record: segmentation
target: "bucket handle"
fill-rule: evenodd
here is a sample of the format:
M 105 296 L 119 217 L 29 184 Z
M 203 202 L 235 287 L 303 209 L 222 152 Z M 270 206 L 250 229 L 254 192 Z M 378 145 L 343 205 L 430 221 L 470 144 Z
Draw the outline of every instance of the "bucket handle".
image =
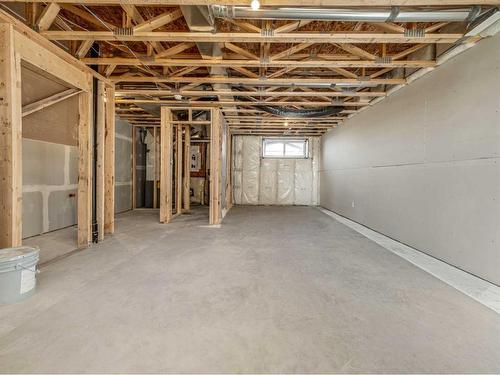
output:
M 30 268 L 25 267 L 20 264 L 18 264 L 15 266 L 16 270 L 20 268 L 26 270 L 33 272 L 37 274 L 41 273 L 39 272 L 41 271 L 35 268 L 35 270 L 33 270 Z

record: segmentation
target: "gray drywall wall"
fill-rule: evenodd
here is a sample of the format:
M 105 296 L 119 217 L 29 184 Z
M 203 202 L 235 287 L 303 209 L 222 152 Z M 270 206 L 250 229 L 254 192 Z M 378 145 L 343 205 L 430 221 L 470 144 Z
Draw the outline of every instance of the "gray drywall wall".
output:
M 35 140 L 24 138 L 22 146 L 23 162 L 23 238 L 29 237 L 76 224 L 77 217 L 76 204 L 77 175 L 78 171 L 77 147 L 73 146 Z
M 500 85 L 500 35 L 496 35 L 458 56 L 371 108 L 360 113 L 323 137 L 322 160 L 320 171 L 320 204 L 335 212 L 489 281 L 500 284 L 500 104 L 498 92 Z
M 132 130 L 131 126 L 127 121 L 117 118 L 115 125 L 115 213 L 123 212 L 132 209 L 132 141 L 131 134 Z

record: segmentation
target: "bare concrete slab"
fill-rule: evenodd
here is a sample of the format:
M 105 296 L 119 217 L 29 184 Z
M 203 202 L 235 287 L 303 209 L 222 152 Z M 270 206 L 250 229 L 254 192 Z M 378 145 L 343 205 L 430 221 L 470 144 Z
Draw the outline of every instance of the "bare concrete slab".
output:
M 205 211 L 182 216 L 169 225 L 158 224 L 156 211 L 131 212 L 117 217 L 117 234 L 98 245 L 42 267 L 38 293 L 30 300 L 0 308 L 0 372 L 91 372 L 108 373 L 171 372 L 332 373 L 500 373 L 500 316 L 489 309 L 314 208 L 302 207 L 233 207 L 221 228 L 207 228 Z

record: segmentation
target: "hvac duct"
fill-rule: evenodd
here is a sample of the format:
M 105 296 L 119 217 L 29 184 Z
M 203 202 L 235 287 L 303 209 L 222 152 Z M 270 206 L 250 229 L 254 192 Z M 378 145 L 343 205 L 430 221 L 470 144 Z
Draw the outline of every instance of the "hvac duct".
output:
M 345 21 L 360 22 L 458 22 L 465 21 L 470 22 L 476 18 L 482 10 L 477 6 L 461 9 L 437 10 L 401 10 L 398 6 L 385 10 L 346 9 L 310 8 L 262 8 L 257 10 L 247 7 L 216 5 L 211 5 L 211 12 L 215 18 L 250 19 L 291 20 Z

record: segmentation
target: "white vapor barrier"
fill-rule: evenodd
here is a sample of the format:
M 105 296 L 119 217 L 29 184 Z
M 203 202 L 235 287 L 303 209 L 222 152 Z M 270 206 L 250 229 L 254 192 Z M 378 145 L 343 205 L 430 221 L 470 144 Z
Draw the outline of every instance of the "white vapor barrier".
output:
M 262 158 L 262 136 L 233 136 L 233 198 L 235 204 L 252 205 L 318 205 L 319 181 L 318 165 L 319 167 L 320 142 L 319 137 L 309 137 L 309 159 L 271 158 Z
M 233 144 L 232 148 L 233 152 L 232 158 L 233 162 L 232 168 L 233 174 L 232 189 L 233 187 L 233 197 L 234 201 L 238 202 L 242 202 L 242 173 L 243 163 L 242 159 L 243 155 L 243 146 L 242 148 L 243 141 L 242 137 L 233 137 Z
M 276 203 L 277 199 L 277 183 L 278 159 L 262 159 L 261 166 L 260 177 L 260 186 L 259 203 L 268 205 Z
M 261 142 L 259 137 L 243 137 L 243 154 L 242 161 L 243 165 L 242 170 L 242 199 L 241 204 L 259 204 L 259 198 L 260 166 Z
M 297 159 L 295 165 L 295 205 L 308 205 L 312 203 L 312 163 L 310 159 L 301 160 Z
M 294 193 L 295 163 L 295 159 L 280 159 L 277 174 L 277 181 L 278 185 L 277 190 L 277 204 L 282 205 L 293 205 L 295 196 Z

